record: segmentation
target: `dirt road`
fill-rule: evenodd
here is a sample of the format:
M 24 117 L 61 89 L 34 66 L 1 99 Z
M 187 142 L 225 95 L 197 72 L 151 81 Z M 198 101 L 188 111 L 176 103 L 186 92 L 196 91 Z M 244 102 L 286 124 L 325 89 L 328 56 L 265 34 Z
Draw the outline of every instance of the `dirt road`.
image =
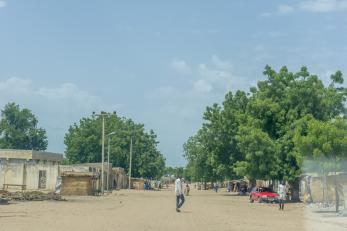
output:
M 303 204 L 289 204 L 284 212 L 278 211 L 277 207 L 269 204 L 249 203 L 247 197 L 231 196 L 226 193 L 215 193 L 208 191 L 192 191 L 192 195 L 187 197 L 181 213 L 175 213 L 175 198 L 172 191 L 150 192 L 125 190 L 116 192 L 104 197 L 70 197 L 67 202 L 54 202 L 50 201 L 38 202 L 22 202 L 0 207 L 0 230 L 15 231 L 54 231 L 58 230 L 89 231 L 127 230 L 131 231 L 150 230 L 163 230 L 167 231 L 174 230 L 205 231 L 209 230 L 214 231 L 232 230 L 239 231 L 290 231 L 296 231 L 305 230 Z

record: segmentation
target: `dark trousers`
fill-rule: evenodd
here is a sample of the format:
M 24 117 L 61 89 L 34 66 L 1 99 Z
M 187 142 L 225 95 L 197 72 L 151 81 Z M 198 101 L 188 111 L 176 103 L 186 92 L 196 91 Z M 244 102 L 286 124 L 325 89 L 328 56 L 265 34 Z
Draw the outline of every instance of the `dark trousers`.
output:
M 176 209 L 177 209 L 181 208 L 185 201 L 184 195 L 182 194 L 180 195 L 176 195 Z
M 280 210 L 284 210 L 284 206 L 285 200 L 283 199 L 279 199 L 279 208 Z

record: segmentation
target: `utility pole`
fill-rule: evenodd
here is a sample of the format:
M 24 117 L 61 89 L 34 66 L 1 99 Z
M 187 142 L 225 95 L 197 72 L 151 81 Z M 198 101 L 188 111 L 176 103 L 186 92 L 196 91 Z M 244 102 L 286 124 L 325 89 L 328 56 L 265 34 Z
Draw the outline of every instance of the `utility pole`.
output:
M 109 181 L 110 171 L 109 173 L 110 167 L 110 150 L 111 146 L 110 145 L 111 139 L 111 135 L 112 135 L 116 134 L 115 130 L 114 132 L 112 132 L 107 135 L 108 139 L 108 148 L 107 167 L 108 167 L 107 172 L 107 191 L 109 191 Z
M 102 118 L 102 150 L 101 171 L 101 192 L 103 195 L 104 191 L 104 153 L 105 149 L 104 145 L 105 141 L 105 116 L 107 116 L 111 115 L 105 112 L 101 111 L 101 113 L 99 114 L 94 113 L 96 112 L 91 113 L 95 116 L 101 116 Z M 116 115 L 116 112 L 114 110 L 113 115 L 117 116 Z
M 104 149 L 105 133 L 105 119 L 103 113 L 102 116 L 102 164 L 101 181 L 101 193 L 104 194 Z
M 110 142 L 111 138 L 110 140 L 110 135 L 108 135 L 108 159 L 107 164 L 108 162 L 107 169 L 107 191 L 109 191 L 109 177 L 110 161 Z
M 133 141 L 131 136 L 130 143 L 130 154 L 129 169 L 129 182 L 128 189 L 131 189 L 131 179 L 132 163 L 132 151 Z

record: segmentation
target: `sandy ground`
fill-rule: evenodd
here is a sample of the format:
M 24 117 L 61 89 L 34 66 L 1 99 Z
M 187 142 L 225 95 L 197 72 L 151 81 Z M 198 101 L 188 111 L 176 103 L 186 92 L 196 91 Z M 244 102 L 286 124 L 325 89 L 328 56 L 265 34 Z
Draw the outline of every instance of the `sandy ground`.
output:
M 305 231 L 331 231 L 329 230 L 337 231 L 346 231 L 347 229 L 347 218 L 346 216 L 342 217 L 341 215 L 336 215 L 336 213 L 334 212 L 323 212 L 323 213 L 316 210 L 315 212 L 311 209 L 306 207 L 305 212 Z
M 149 192 L 124 190 L 114 192 L 108 196 L 100 197 L 68 197 L 66 202 L 54 202 L 50 201 L 38 202 L 20 202 L 0 207 L 0 230 L 15 231 L 52 231 L 61 230 L 86 231 L 127 230 L 131 231 L 150 230 L 176 230 L 203 231 L 207 230 L 216 231 L 230 230 L 241 231 L 288 231 L 298 231 L 313 227 L 312 224 L 318 224 L 316 218 L 311 218 L 312 225 L 305 223 L 305 210 L 303 204 L 288 204 L 284 212 L 278 211 L 277 206 L 257 203 L 250 204 L 247 197 L 235 196 L 222 192 L 217 194 L 210 191 L 192 191 L 191 196 L 186 197 L 186 202 L 180 214 L 175 212 L 175 197 L 172 191 Z M 335 224 L 331 226 L 328 222 L 317 226 L 329 231 L 331 227 L 337 228 Z

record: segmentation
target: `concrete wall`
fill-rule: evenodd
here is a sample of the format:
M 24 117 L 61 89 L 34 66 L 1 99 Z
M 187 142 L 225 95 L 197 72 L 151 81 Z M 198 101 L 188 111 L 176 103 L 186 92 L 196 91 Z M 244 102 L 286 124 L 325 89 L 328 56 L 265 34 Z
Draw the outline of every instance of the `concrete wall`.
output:
M 0 160 L 0 188 L 2 188 L 3 184 L 18 184 L 22 185 L 24 181 L 23 180 L 25 175 L 24 170 L 24 161 L 22 160 L 10 160 L 12 161 L 6 160 Z
M 46 171 L 46 187 L 41 190 L 46 190 L 53 191 L 55 188 L 56 180 L 59 175 L 59 166 L 58 162 L 50 161 L 28 160 L 23 160 L 11 159 L 7 160 L 3 159 L 0 159 L 0 188 L 2 188 L 4 184 L 11 184 L 26 185 L 27 190 L 39 190 L 39 170 Z M 22 188 L 18 187 L 10 187 L 9 189 L 14 190 L 18 190 Z
M 0 149 L 0 159 L 15 159 L 34 160 L 42 160 L 60 162 L 64 159 L 62 154 L 47 152 L 35 151 L 31 150 L 27 150 L 7 149 Z
M 57 162 L 45 161 L 29 161 L 26 165 L 26 181 L 27 189 L 30 190 L 34 190 L 38 189 L 39 181 L 39 171 L 46 171 L 46 186 L 45 190 L 54 191 L 55 189 L 56 182 L 57 178 L 59 175 L 59 165 Z

